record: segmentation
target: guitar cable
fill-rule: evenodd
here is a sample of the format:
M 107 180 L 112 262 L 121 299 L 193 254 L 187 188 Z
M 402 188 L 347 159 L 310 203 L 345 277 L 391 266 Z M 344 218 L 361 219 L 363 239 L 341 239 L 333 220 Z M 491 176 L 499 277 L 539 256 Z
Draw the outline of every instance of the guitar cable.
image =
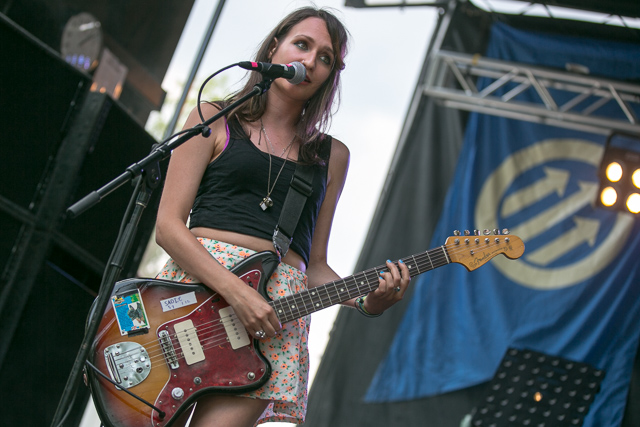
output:
M 166 413 L 149 402 L 131 392 L 124 388 L 123 388 L 110 378 L 103 373 L 96 367 L 90 362 L 86 359 L 85 364 L 104 379 L 112 384 L 117 388 L 122 391 L 123 391 L 144 404 L 158 412 L 160 419 L 165 419 Z

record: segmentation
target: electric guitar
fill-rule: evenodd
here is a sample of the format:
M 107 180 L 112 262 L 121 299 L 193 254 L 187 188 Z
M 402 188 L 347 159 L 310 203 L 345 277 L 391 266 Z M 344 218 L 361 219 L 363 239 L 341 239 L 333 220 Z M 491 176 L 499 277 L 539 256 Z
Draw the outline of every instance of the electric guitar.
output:
M 190 284 L 154 279 L 128 279 L 116 283 L 111 298 L 111 303 L 103 315 L 85 370 L 96 408 L 104 425 L 110 427 L 169 427 L 199 396 L 210 393 L 242 393 L 260 388 L 270 377 L 271 367 L 259 350 L 259 341 L 250 337 L 230 306 L 218 295 L 202 284 Z M 403 259 L 412 277 L 450 263 L 459 263 L 471 271 L 483 265 L 500 253 L 513 260 L 524 253 L 524 244 L 519 237 L 504 234 L 498 235 L 449 236 L 444 245 Z M 371 292 L 378 287 L 378 276 L 387 269 L 384 265 L 276 300 L 269 301 L 282 324 L 328 307 Z M 258 252 L 240 263 L 231 271 L 266 298 L 265 284 L 278 265 L 278 258 L 272 251 Z

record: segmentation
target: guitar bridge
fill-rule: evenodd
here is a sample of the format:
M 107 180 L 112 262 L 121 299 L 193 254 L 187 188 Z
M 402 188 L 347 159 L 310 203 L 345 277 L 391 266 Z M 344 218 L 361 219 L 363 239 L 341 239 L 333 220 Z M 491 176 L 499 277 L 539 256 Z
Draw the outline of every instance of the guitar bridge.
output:
M 179 368 L 178 360 L 174 346 L 173 346 L 169 332 L 165 330 L 159 331 L 159 340 L 161 345 L 162 351 L 166 361 L 170 368 L 175 370 Z

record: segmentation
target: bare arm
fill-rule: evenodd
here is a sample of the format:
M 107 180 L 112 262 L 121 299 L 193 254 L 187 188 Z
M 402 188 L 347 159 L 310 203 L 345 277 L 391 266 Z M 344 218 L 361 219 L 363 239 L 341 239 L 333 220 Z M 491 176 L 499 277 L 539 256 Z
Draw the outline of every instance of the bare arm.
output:
M 334 139 L 332 145 L 327 192 L 318 217 L 312 243 L 309 265 L 307 271 L 309 282 L 309 287 L 314 287 L 340 279 L 340 276 L 331 269 L 327 262 L 328 243 L 331 227 L 338 201 L 345 184 L 349 162 L 349 149 L 341 142 Z M 410 275 L 407 267 L 401 263 L 398 269 L 393 263 L 387 262 L 388 271 L 382 274 L 379 280 L 379 287 L 368 295 L 364 302 L 366 311 L 373 314 L 381 313 L 401 299 L 409 283 Z M 345 306 L 354 307 L 355 298 L 344 302 Z
M 309 287 L 315 287 L 341 278 L 330 267 L 327 262 L 328 241 L 337 204 L 345 184 L 349 163 L 350 154 L 348 148 L 340 141 L 333 138 L 329 166 L 326 194 L 319 213 L 314 232 L 310 254 L 309 264 L 306 271 L 309 282 Z
M 202 177 L 208 164 L 222 152 L 227 137 L 225 123 L 220 120 L 211 125 L 211 135 L 207 138 L 198 135 L 173 151 L 169 165 L 158 213 L 156 227 L 156 239 L 159 245 L 185 270 L 199 281 L 221 295 L 233 308 L 238 317 L 252 336 L 259 330 L 263 330 L 272 337 L 281 326 L 273 310 L 256 291 L 246 285 L 238 278 L 217 262 L 197 240 L 187 227 L 186 223 Z M 190 115 L 184 128 L 191 127 L 201 122 L 195 109 Z M 207 118 L 218 112 L 217 108 L 209 104 L 202 104 L 203 113 Z

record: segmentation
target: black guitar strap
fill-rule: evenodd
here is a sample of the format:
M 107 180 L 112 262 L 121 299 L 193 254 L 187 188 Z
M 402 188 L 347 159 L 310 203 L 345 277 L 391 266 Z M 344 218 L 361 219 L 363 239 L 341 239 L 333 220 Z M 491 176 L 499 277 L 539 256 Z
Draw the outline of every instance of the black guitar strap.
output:
M 274 230 L 272 241 L 277 254 L 280 260 L 285 256 L 293 239 L 293 235 L 297 225 L 303 208 L 307 199 L 312 193 L 312 187 L 314 171 L 314 167 L 310 165 L 303 165 L 298 162 L 280 216 L 279 221 Z

